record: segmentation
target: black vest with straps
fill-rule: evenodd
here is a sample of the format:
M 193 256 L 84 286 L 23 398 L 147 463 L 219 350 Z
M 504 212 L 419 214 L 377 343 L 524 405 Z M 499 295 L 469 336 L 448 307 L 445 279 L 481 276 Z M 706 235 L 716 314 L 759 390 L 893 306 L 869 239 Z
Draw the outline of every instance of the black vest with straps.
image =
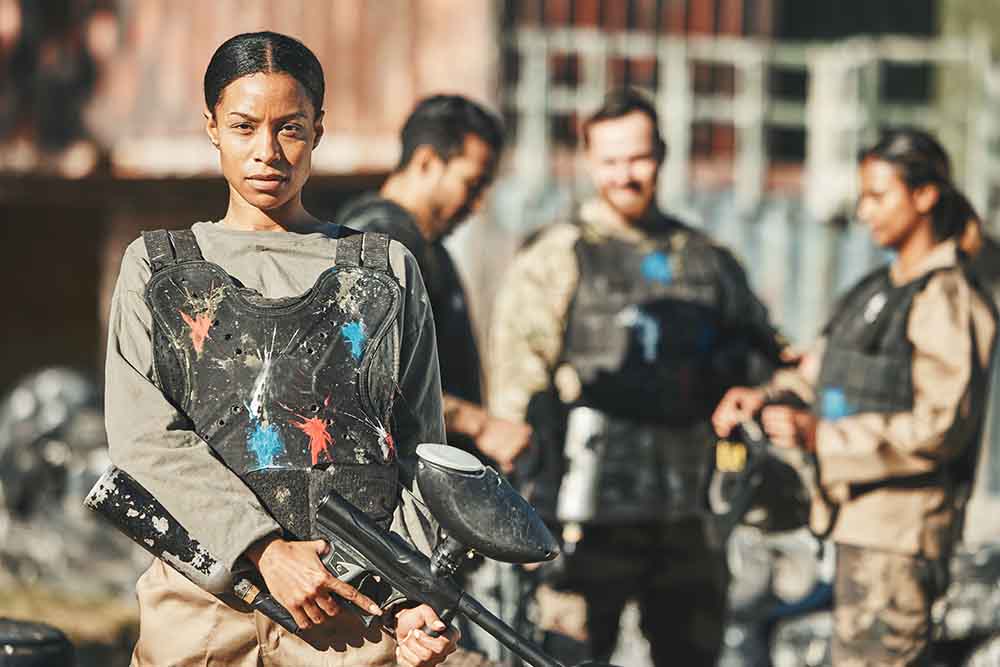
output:
M 313 510 L 332 488 L 375 519 L 388 524 L 397 501 L 397 469 L 393 440 L 389 429 L 395 386 L 396 351 L 391 334 L 401 301 L 401 289 L 389 266 L 388 239 L 384 235 L 355 233 L 342 227 L 334 265 L 320 275 L 313 287 L 300 297 L 271 299 L 243 286 L 218 265 L 204 260 L 192 231 L 143 233 L 152 271 L 144 296 L 153 315 L 154 365 L 157 383 L 219 458 L 251 488 L 267 510 L 290 535 L 300 540 L 313 538 Z
M 535 427 L 535 439 L 550 438 L 561 440 L 557 447 L 566 457 L 544 473 L 561 477 L 561 484 L 526 484 L 535 503 L 558 520 L 585 523 L 624 523 L 668 520 L 698 514 L 703 495 L 711 435 L 708 417 L 727 387 L 743 382 L 750 346 L 737 332 L 726 331 L 722 308 L 724 293 L 719 250 L 703 237 L 674 221 L 664 221 L 663 227 L 640 241 L 606 238 L 585 227 L 575 247 L 580 279 L 570 308 L 560 365 L 573 368 L 580 381 L 580 397 L 567 406 L 555 399 L 529 404 L 528 417 Z M 550 407 L 545 415 L 538 412 L 544 404 Z
M 706 419 L 726 389 L 744 379 L 747 349 L 735 354 L 720 312 L 721 292 L 717 251 L 695 234 L 686 234 L 682 249 L 673 248 L 669 232 L 638 243 L 615 239 L 588 240 L 586 232 L 574 247 L 579 267 L 579 282 L 569 314 L 562 362 L 574 367 L 583 386 L 580 403 L 619 417 L 655 424 L 686 426 Z
M 925 287 L 935 272 L 930 272 L 899 287 L 892 284 L 888 267 L 883 267 L 868 275 L 845 296 L 823 331 L 826 343 L 818 384 L 816 411 L 823 419 L 836 419 L 862 412 L 888 413 L 910 411 L 913 405 L 912 346 L 906 333 L 913 300 Z

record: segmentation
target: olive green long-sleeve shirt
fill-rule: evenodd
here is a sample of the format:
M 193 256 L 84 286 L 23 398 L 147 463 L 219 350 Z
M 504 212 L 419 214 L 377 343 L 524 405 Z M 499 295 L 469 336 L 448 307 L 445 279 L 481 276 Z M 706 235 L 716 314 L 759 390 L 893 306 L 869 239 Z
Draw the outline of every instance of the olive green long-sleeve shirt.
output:
M 250 544 L 280 529 L 238 477 L 215 458 L 207 444 L 186 426 L 187 421 L 153 382 L 152 318 L 143 293 L 151 272 L 144 244 L 140 238 L 127 247 L 112 301 L 106 369 L 106 420 L 111 460 L 146 487 L 178 521 L 230 570 Z M 400 389 L 393 415 L 393 436 L 402 466 L 412 462 L 416 445 L 422 442 L 444 442 L 440 383 L 432 313 L 416 262 L 403 246 L 393 241 L 389 250 L 391 269 L 403 288 L 402 304 L 393 333 L 398 359 L 397 383 Z M 311 288 L 320 274 L 333 265 L 336 252 L 336 225 L 325 225 L 309 233 L 240 231 L 215 223 L 200 222 L 191 226 L 206 260 L 216 263 L 246 286 L 270 298 L 298 296 Z M 420 549 L 428 550 L 424 527 L 409 494 L 405 493 L 394 525 Z

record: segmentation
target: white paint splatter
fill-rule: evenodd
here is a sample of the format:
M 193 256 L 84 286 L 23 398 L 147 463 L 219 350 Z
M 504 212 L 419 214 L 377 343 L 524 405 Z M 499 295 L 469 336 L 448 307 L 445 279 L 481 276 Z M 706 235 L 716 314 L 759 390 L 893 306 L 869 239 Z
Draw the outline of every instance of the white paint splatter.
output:
M 163 517 L 153 517 L 152 522 L 153 527 L 161 534 L 166 534 L 169 528 L 169 522 L 167 518 Z

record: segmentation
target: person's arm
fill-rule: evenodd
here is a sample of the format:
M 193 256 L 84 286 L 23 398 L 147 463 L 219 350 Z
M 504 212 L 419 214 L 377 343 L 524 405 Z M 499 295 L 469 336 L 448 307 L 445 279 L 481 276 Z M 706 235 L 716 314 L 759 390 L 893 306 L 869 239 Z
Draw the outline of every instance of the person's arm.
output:
M 151 314 L 144 300 L 144 289 L 150 275 L 150 268 L 142 241 L 136 241 L 126 251 L 112 300 L 106 364 L 105 416 L 111 460 L 151 492 L 178 521 L 227 568 L 231 569 L 248 547 L 262 538 L 279 534 L 280 528 L 267 513 L 247 486 L 215 457 L 207 444 L 194 432 L 187 418 L 176 409 L 153 382 L 153 355 L 151 337 Z
M 579 271 L 573 245 L 579 237 L 578 229 L 569 225 L 560 225 L 549 230 L 532 244 L 517 255 L 506 273 L 496 297 L 488 345 L 487 363 L 488 393 L 491 414 L 512 421 L 524 421 L 531 397 L 550 388 L 553 373 L 561 355 L 569 307 L 577 286 Z
M 984 387 L 972 386 L 974 362 L 985 368 L 994 333 L 994 327 L 987 307 L 956 270 L 937 274 L 914 299 L 907 327 L 907 334 L 913 347 L 912 372 L 914 395 L 912 411 L 887 414 L 865 413 L 834 420 L 819 420 L 816 431 L 816 450 L 822 466 L 824 484 L 871 481 L 890 476 L 924 472 L 957 453 L 951 449 L 965 445 L 976 423 Z M 976 328 L 978 349 L 973 353 L 972 327 Z
M 717 248 L 719 264 L 719 276 L 722 293 L 722 315 L 725 326 L 749 341 L 756 351 L 769 362 L 775 363 L 781 360 L 790 360 L 788 341 L 771 322 L 768 309 L 753 290 L 743 268 L 731 252 L 723 248 Z
M 445 392 L 443 396 L 446 431 L 451 434 L 461 434 L 473 440 L 477 450 L 496 462 L 505 473 L 513 469 L 514 461 L 529 444 L 532 430 L 525 422 L 504 419 L 494 416 L 481 406 Z
M 439 369 L 434 323 L 430 304 L 416 260 L 400 243 L 393 241 L 390 245 L 390 258 L 393 271 L 403 288 L 403 305 L 396 328 L 398 351 L 398 391 L 393 408 L 392 424 L 394 444 L 401 469 L 401 503 L 394 518 L 393 529 L 423 553 L 430 555 L 436 533 L 434 520 L 423 507 L 413 476 L 416 463 L 416 446 L 422 443 L 446 443 Z

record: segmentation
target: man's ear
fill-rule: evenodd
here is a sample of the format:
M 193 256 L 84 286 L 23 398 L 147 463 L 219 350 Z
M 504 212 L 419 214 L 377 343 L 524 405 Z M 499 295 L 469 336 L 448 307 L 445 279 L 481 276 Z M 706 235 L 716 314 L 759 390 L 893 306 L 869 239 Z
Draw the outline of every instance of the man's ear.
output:
M 913 195 L 914 205 L 920 214 L 925 215 L 929 213 L 933 210 L 940 198 L 940 188 L 935 184 L 929 183 L 919 186 L 913 190 Z
M 213 113 L 211 113 L 207 108 L 203 110 L 203 115 L 205 119 L 205 130 L 212 144 L 218 149 L 220 144 L 219 131 L 218 125 Z
M 425 175 L 438 172 L 444 168 L 444 162 L 431 145 L 420 145 L 414 151 L 411 157 L 410 164 L 413 167 L 420 173 Z
M 326 113 L 322 110 L 317 112 L 314 124 L 314 133 L 313 150 L 317 147 L 321 140 L 324 134 L 323 120 Z

